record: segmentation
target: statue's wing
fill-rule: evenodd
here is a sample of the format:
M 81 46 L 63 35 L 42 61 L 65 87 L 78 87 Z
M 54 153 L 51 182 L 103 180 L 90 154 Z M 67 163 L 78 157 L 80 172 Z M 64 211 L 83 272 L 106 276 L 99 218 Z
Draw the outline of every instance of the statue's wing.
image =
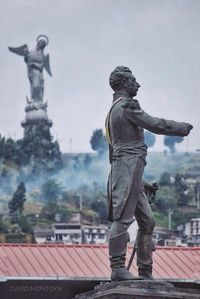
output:
M 29 53 L 28 46 L 25 44 L 19 47 L 8 47 L 8 49 L 12 52 L 21 56 L 25 56 Z
M 44 67 L 47 72 L 51 77 L 52 75 L 50 67 L 50 63 L 49 60 L 50 62 L 49 55 L 48 53 L 44 58 Z

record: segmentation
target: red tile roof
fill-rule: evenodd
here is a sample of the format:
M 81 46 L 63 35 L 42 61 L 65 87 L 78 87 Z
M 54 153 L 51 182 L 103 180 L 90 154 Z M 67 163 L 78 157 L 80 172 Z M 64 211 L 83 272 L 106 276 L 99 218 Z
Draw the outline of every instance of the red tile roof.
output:
M 24 277 L 73 277 L 80 278 L 84 277 L 91 278 L 103 278 L 110 277 L 110 272 L 108 256 L 108 249 L 107 245 L 99 245 L 83 244 L 79 245 L 49 244 L 42 245 L 36 244 L 8 244 L 0 244 L 0 276 L 13 277 L 13 276 Z M 158 247 L 154 254 L 154 277 L 157 278 L 184 279 L 191 279 L 195 280 L 200 279 L 200 247 L 193 248 L 163 247 Z M 135 258 L 131 269 L 132 273 L 137 275 L 137 268 Z M 132 246 L 128 246 L 128 250 L 127 259 L 128 260 L 132 251 Z

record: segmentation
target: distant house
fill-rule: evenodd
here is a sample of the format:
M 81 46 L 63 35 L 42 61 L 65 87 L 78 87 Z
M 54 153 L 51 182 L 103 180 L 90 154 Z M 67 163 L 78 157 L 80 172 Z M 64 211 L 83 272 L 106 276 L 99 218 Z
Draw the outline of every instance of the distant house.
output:
M 34 230 L 34 235 L 36 243 L 40 244 L 49 243 L 53 243 L 54 241 L 54 233 L 52 229 L 40 229 L 38 228 Z
M 73 224 L 65 223 L 55 223 L 53 226 L 54 233 L 56 242 L 66 243 L 77 244 L 85 243 L 100 244 L 104 244 L 108 239 L 108 227 L 106 226 L 94 226 L 90 225 L 84 226 L 86 225 L 77 224 L 71 223 Z
M 55 243 L 76 244 L 88 243 L 93 244 L 103 244 L 107 242 L 108 240 L 108 227 L 103 225 L 98 226 L 86 225 L 82 225 L 79 223 L 55 223 L 52 225 L 52 229 L 45 230 L 39 229 L 35 230 L 34 235 L 35 235 L 35 239 L 38 244 L 47 243 Z
M 53 229 L 55 238 L 55 242 L 62 243 L 80 244 L 82 240 L 82 229 L 81 224 L 67 223 L 56 223 L 54 224 L 53 225 Z
M 178 246 L 179 244 L 177 238 L 174 238 L 174 233 L 170 230 L 164 227 L 156 226 L 153 233 L 153 241 L 155 245 L 166 246 Z M 137 235 L 138 228 L 137 221 L 134 221 L 129 228 L 128 233 L 129 231 L 130 239 L 130 243 L 135 243 L 135 242 Z
M 200 246 L 200 218 L 193 218 L 189 221 L 184 223 L 178 226 L 177 229 L 179 236 L 181 236 L 183 240 L 187 245 L 192 247 L 195 246 Z
M 184 178 L 186 183 L 188 187 L 189 192 L 193 193 L 194 195 L 191 203 L 190 204 L 197 207 L 197 209 L 200 209 L 200 183 L 199 185 L 200 177 L 200 172 L 198 171 L 196 172 L 188 172 L 184 174 Z
M 171 230 L 167 229 L 168 228 L 156 226 L 153 233 L 153 240 L 156 245 L 159 245 L 164 246 L 165 244 L 165 240 L 169 240 L 171 237 Z M 166 245 L 168 245 L 167 243 Z
M 100 226 L 83 226 L 82 230 L 83 236 L 83 241 L 82 243 L 101 244 L 103 244 L 107 242 L 108 240 L 108 227 L 106 226 L 102 226 L 102 225 Z

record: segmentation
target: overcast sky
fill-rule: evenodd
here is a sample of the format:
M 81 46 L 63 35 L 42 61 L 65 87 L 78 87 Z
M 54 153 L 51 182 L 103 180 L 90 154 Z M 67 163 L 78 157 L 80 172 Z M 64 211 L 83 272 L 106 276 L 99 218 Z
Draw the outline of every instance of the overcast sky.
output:
M 109 74 L 118 65 L 125 65 L 130 67 L 141 86 L 137 97 L 143 109 L 151 115 L 179 121 L 185 121 L 193 124 L 194 128 L 190 136 L 178 149 L 184 150 L 188 148 L 193 151 L 200 147 L 200 0 L 0 0 L 0 77 L 1 103 L 0 134 L 20 139 L 23 135 L 23 130 L 20 124 L 25 117 L 24 109 L 26 102 L 25 97 L 30 94 L 26 68 L 23 58 L 8 51 L 7 46 L 17 47 L 27 42 L 29 49 L 35 48 L 35 40 L 39 34 L 46 34 L 50 41 L 49 45 L 45 48 L 45 52 L 50 54 L 50 60 L 53 77 L 49 77 L 45 72 L 45 95 L 44 100 L 48 102 L 48 116 L 53 121 L 52 134 L 59 140 L 62 151 L 70 152 L 69 140 L 72 139 L 72 151 L 77 152 L 91 151 L 89 140 L 94 129 L 99 128 L 104 129 L 104 120 L 112 100 L 112 91 L 108 83 Z M 164 150 L 159 137 L 154 150 Z

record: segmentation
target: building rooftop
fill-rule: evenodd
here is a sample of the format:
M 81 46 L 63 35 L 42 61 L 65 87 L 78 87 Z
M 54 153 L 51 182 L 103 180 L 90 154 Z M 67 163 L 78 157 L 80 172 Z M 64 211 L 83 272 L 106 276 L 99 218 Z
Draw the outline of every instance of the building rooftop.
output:
M 37 278 L 52 277 L 85 278 L 89 279 L 96 278 L 104 279 L 110 277 L 110 272 L 108 256 L 108 245 L 77 244 L 75 245 L 67 244 L 16 244 L 2 243 L 0 246 L 0 276 L 8 278 L 18 277 Z M 154 272 L 153 274 L 155 278 L 180 279 L 187 279 L 198 280 L 200 277 L 200 247 L 193 248 L 165 247 L 158 247 L 154 254 Z M 134 260 L 130 271 L 137 275 L 136 261 Z M 132 251 L 133 246 L 128 246 L 127 260 L 128 260 Z

